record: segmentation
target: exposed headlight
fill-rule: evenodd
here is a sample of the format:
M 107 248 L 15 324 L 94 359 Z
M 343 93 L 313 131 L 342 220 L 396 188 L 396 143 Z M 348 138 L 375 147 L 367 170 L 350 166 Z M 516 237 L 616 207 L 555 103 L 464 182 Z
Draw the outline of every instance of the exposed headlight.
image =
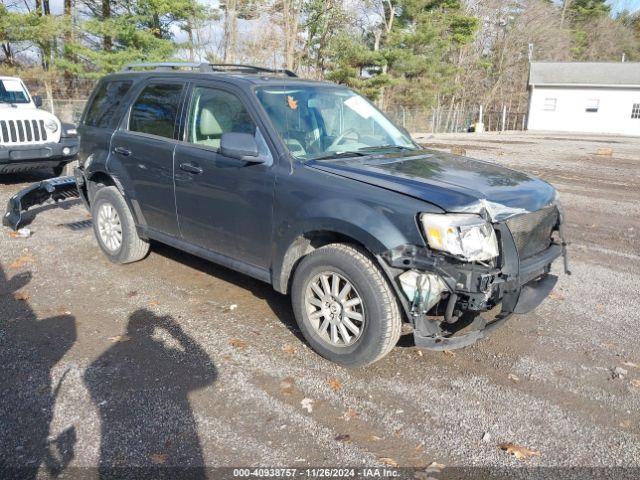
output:
M 50 120 L 45 121 L 45 128 L 50 131 L 54 133 L 58 130 L 58 125 L 56 121 L 52 119 L 48 119 Z
M 464 214 L 422 214 L 420 218 L 428 244 L 432 249 L 442 251 L 469 261 L 486 261 L 497 257 L 499 253 L 497 239 L 492 225 L 479 216 Z

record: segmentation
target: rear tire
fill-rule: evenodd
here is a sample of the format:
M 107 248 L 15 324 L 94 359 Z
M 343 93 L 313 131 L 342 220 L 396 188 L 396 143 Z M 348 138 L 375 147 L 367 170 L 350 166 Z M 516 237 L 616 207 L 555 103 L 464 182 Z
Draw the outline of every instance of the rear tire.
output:
M 133 217 L 123 197 L 116 187 L 109 186 L 101 188 L 96 192 L 91 205 L 94 232 L 99 246 L 110 261 L 120 264 L 131 263 L 140 260 L 146 256 L 149 250 L 149 244 L 138 236 Z
M 342 244 L 330 244 L 314 251 L 302 259 L 294 274 L 292 289 L 292 305 L 297 322 L 305 338 L 315 351 L 329 360 L 347 367 L 356 367 L 373 363 L 388 354 L 396 344 L 401 333 L 402 319 L 396 296 L 381 270 L 365 250 L 352 245 Z

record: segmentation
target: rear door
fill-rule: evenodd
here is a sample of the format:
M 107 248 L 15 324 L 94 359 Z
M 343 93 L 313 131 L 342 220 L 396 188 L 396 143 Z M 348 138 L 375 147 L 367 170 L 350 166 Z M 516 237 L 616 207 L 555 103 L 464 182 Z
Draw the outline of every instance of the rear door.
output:
M 139 220 L 149 228 L 171 236 L 178 236 L 178 230 L 173 182 L 173 158 L 176 145 L 177 125 L 185 89 L 183 82 L 151 79 L 143 87 L 133 103 L 122 128 L 115 133 L 111 143 L 111 152 L 112 158 L 109 163 L 110 172 L 119 171 L 126 179 L 131 202 Z
M 133 84 L 131 78 L 121 80 L 104 80 L 97 86 L 80 123 L 78 131 L 81 138 L 79 154 L 79 162 L 82 166 L 91 155 L 93 165 L 104 165 L 107 161 L 112 133 L 120 120 L 124 109 L 125 99 Z
M 175 185 L 177 208 L 181 233 L 184 239 L 206 249 L 260 268 L 268 268 L 270 256 L 274 183 L 273 160 L 269 149 L 255 121 L 257 116 L 242 96 L 242 92 L 222 83 L 208 82 L 204 84 L 194 84 L 191 92 L 182 142 L 177 146 L 175 154 Z M 265 158 L 265 163 L 257 164 L 226 157 L 219 152 L 221 135 L 228 132 L 251 133 L 256 138 L 261 156 Z

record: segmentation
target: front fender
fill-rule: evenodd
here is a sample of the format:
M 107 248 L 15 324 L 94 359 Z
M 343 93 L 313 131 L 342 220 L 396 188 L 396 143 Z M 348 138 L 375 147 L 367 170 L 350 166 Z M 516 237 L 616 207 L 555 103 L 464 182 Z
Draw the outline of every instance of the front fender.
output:
M 310 239 L 322 234 L 348 239 L 362 245 L 373 255 L 377 255 L 394 247 L 405 244 L 423 245 L 424 241 L 421 236 L 416 221 L 416 215 L 409 211 L 399 212 L 389 206 L 335 197 L 331 197 L 301 204 L 297 210 L 295 220 L 287 219 L 278 228 L 274 245 L 272 274 L 274 287 L 277 291 L 286 292 L 291 272 L 299 259 L 313 249 Z

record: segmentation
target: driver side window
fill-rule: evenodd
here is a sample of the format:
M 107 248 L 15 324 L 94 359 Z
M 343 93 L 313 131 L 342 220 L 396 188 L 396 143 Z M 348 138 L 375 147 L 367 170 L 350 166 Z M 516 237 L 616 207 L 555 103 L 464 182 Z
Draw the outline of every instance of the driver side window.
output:
M 196 87 L 193 92 L 193 97 L 188 118 L 188 126 L 187 141 L 191 143 L 218 149 L 220 145 L 222 134 L 227 133 L 248 133 L 255 135 L 256 127 L 248 112 L 239 98 L 233 94 L 222 90 L 204 87 Z

